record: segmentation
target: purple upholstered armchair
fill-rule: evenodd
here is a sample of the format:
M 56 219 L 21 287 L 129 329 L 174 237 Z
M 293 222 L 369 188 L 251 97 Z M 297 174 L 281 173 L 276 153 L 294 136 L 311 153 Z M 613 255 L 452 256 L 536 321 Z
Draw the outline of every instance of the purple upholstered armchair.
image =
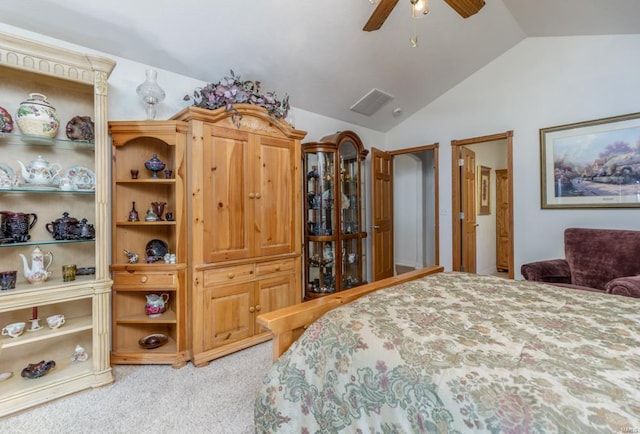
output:
M 521 273 L 526 280 L 545 282 L 560 286 L 621 295 L 640 298 L 640 231 L 603 229 L 569 228 L 564 233 L 565 259 L 552 259 L 523 264 L 521 268 Z

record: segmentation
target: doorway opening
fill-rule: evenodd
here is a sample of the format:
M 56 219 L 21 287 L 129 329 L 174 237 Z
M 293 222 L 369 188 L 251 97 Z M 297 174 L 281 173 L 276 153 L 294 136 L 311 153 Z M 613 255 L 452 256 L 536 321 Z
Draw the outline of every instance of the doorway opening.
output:
M 514 279 L 513 230 L 513 191 L 512 130 L 504 133 L 452 141 L 452 210 L 453 270 L 482 274 L 506 273 L 510 279 Z M 473 160 L 468 156 L 473 153 Z
M 372 277 L 374 281 L 418 268 L 439 264 L 438 177 L 438 144 L 423 146 L 392 151 L 388 152 L 372 149 L 372 225 L 371 229 L 372 267 Z

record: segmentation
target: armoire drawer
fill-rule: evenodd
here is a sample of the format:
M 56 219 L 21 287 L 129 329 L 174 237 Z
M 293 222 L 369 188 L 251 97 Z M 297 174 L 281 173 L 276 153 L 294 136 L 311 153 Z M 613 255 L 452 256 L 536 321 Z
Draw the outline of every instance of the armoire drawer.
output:
M 205 270 L 203 273 L 203 283 L 205 287 L 207 287 L 213 284 L 224 283 L 228 283 L 238 281 L 246 281 L 255 278 L 255 268 L 254 264 L 243 264 L 245 265 L 240 265 L 210 270 Z
M 119 271 L 114 274 L 114 285 L 128 285 L 156 287 L 161 286 L 165 286 L 172 287 L 177 285 L 177 277 L 176 273 L 168 272 L 138 271 L 131 272 L 125 271 Z
M 261 263 L 256 264 L 256 274 L 261 277 L 270 274 L 289 271 L 290 272 L 295 270 L 295 259 L 283 259 L 285 260 L 280 260 Z

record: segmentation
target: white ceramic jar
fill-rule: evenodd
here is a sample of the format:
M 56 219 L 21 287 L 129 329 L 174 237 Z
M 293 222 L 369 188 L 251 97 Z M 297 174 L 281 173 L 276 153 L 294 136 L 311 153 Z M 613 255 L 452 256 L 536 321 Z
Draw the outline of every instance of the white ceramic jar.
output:
M 16 114 L 16 123 L 23 134 L 48 137 L 51 138 L 55 137 L 58 131 L 60 123 L 56 110 L 47 100 L 47 96 L 37 93 L 30 93 L 28 98 L 20 104 Z

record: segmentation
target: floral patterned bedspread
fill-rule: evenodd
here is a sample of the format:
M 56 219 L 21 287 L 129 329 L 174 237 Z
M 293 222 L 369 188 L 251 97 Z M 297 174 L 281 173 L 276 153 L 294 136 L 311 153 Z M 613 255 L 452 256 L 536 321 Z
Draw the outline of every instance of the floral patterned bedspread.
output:
M 450 272 L 437 274 L 376 292 L 329 312 L 313 324 L 271 368 L 255 401 L 256 432 L 307 433 L 357 432 L 368 433 L 454 433 L 459 432 L 554 433 L 640 432 L 640 299 L 586 292 L 523 281 L 511 281 L 493 277 Z

